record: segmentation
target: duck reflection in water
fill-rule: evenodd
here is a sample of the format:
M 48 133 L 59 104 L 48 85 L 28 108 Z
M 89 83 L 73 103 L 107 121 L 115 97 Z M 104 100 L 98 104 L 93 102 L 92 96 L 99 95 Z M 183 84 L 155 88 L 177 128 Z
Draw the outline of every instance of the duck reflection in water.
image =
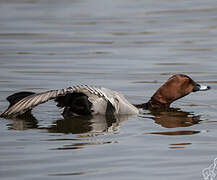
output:
M 151 115 L 153 116 L 148 118 L 154 120 L 155 123 L 165 128 L 176 128 L 193 126 L 193 125 L 197 124 L 202 121 L 200 115 L 194 115 L 193 112 L 189 112 L 183 111 L 179 108 L 170 108 L 165 111 L 161 110 L 150 111 L 149 115 Z M 171 131 L 153 132 L 147 134 L 151 134 L 168 135 L 190 135 L 194 134 L 199 133 L 199 131 L 189 130 L 179 130 L 177 131 Z
M 105 116 L 101 115 L 97 115 L 93 116 L 73 116 L 75 117 L 68 116 L 64 116 L 64 119 L 58 120 L 55 123 L 55 124 L 48 128 L 48 131 L 52 133 L 65 133 L 80 134 L 84 133 L 95 134 L 93 135 L 109 132 L 117 132 L 119 129 L 120 125 L 131 118 L 131 116 L 127 115 L 122 116 L 108 115 Z
M 51 133 L 62 133 L 66 134 L 70 133 L 75 134 L 82 134 L 84 133 L 97 134 L 109 132 L 117 132 L 119 129 L 120 125 L 131 118 L 133 116 L 125 115 L 118 116 L 112 115 L 108 115 L 82 116 L 64 116 L 64 118 L 54 121 L 53 124 L 47 127 L 40 127 L 40 125 L 38 125 L 38 120 L 30 113 L 23 115 L 12 119 L 12 122 L 13 123 L 9 124 L 9 129 L 15 130 L 19 130 L 36 129 L 46 130 Z
M 51 126 L 47 127 L 40 127 L 38 124 L 38 120 L 30 113 L 24 115 L 20 116 L 15 119 L 13 119 L 13 123 L 9 125 L 11 129 L 17 130 L 36 129 L 42 129 L 46 130 L 51 133 L 62 133 L 69 134 L 67 133 L 78 134 L 86 133 L 97 134 L 109 132 L 118 132 L 120 126 L 125 122 L 133 117 L 129 115 L 110 115 L 80 116 L 64 116 L 64 118 L 56 120 Z M 160 111 L 154 110 L 144 113 L 144 118 L 154 120 L 155 123 L 165 128 L 171 128 L 186 127 L 191 126 L 200 122 L 200 117 L 198 114 L 197 116 L 190 112 L 183 111 L 178 108 L 168 108 L 170 109 Z M 185 131 L 181 131 L 165 132 L 164 131 L 160 132 L 153 132 L 150 134 L 173 135 L 188 135 L 192 134 L 199 133 L 199 131 L 188 131 L 190 130 Z M 147 117 L 147 115 L 152 115 L 152 117 Z
M 154 123 L 161 125 L 162 127 L 169 128 L 186 127 L 191 126 L 195 124 L 198 124 L 201 120 L 200 121 L 200 117 L 198 114 L 197 116 L 195 115 L 191 112 L 182 111 L 181 109 L 177 108 L 170 108 L 166 111 L 152 111 L 149 113 L 155 117 L 150 118 L 152 119 L 156 122 Z

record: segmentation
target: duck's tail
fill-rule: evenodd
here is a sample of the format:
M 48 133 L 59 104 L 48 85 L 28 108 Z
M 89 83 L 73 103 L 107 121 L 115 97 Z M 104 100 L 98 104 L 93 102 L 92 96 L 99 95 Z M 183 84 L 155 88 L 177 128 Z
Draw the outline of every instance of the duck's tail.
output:
M 10 103 L 8 109 L 15 104 L 24 98 L 31 95 L 36 94 L 33 92 L 26 92 L 25 91 L 21 92 L 15 93 L 11 95 L 6 98 L 9 102 Z M 0 117 L 5 117 L 5 115 L 4 111 L 1 115 L 0 113 Z M 5 113 L 6 111 L 7 111 L 6 109 Z

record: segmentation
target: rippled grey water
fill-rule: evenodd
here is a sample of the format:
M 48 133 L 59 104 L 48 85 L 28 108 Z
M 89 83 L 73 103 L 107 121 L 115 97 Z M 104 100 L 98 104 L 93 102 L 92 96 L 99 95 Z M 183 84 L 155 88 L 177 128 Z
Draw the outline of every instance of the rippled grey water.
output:
M 168 112 L 155 112 L 145 111 L 142 115 L 131 117 L 109 118 L 103 117 L 62 119 L 60 110 L 51 102 L 36 108 L 33 113 L 34 117 L 25 120 L 21 119 L 12 120 L 0 119 L 0 178 L 5 180 L 14 179 L 44 179 L 136 179 L 203 179 L 202 170 L 210 165 L 217 156 L 217 108 L 216 97 L 217 75 L 216 69 L 217 45 L 217 2 L 213 0 L 192 0 L 188 1 L 126 0 L 107 1 L 103 0 L 60 1 L 20 0 L 1 0 L 0 5 L 0 112 L 9 106 L 5 98 L 12 93 L 25 90 L 38 92 L 66 87 L 76 84 L 87 84 L 103 86 L 122 92 L 133 103 L 140 103 L 147 100 L 162 83 L 174 73 L 186 73 L 199 82 L 213 86 L 210 91 L 192 94 L 174 103 L 173 108 Z

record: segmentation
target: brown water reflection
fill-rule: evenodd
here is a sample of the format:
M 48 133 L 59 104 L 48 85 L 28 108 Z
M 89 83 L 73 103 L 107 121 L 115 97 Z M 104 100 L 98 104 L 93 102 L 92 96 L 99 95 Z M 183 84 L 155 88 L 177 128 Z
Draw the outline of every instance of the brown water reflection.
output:
M 145 133 L 148 134 L 154 134 L 161 135 L 174 136 L 187 135 L 191 135 L 195 134 L 200 133 L 200 131 L 186 130 L 182 130 L 180 131 L 169 131 L 161 132 L 157 132 Z
M 151 111 L 149 114 L 153 116 L 149 118 L 153 120 L 154 120 L 155 123 L 165 128 L 174 128 L 187 127 L 192 126 L 199 123 L 201 121 L 199 115 L 195 115 L 191 112 L 189 112 L 183 111 L 178 108 L 169 108 L 168 110 L 164 111 Z M 155 134 L 172 136 L 187 135 L 191 135 L 199 133 L 201 131 L 187 130 L 180 130 L 176 131 L 166 131 L 158 132 L 144 133 L 147 134 Z
M 172 149 L 181 149 L 186 147 L 187 146 L 191 145 L 193 143 L 177 143 L 175 144 L 170 144 L 169 148 Z
M 171 108 L 166 111 L 153 111 L 152 110 L 151 115 L 155 116 L 152 119 L 156 122 L 154 123 L 161 125 L 162 127 L 169 128 L 186 127 L 191 126 L 195 124 L 197 124 L 201 121 L 199 115 L 195 115 L 191 112 L 187 112 L 183 111 L 178 108 Z

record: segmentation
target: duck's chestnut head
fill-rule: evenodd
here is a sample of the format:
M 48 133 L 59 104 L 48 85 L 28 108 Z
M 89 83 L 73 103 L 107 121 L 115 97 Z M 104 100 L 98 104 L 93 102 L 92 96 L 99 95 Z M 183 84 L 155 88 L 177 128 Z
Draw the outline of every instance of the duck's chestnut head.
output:
M 210 89 L 210 87 L 209 86 L 201 85 L 197 83 L 188 76 L 183 74 L 176 74 L 169 78 L 156 92 L 151 98 L 148 103 L 154 108 L 163 107 L 169 107 L 170 104 L 174 101 L 187 95 L 192 92 L 200 91 L 204 91 Z

